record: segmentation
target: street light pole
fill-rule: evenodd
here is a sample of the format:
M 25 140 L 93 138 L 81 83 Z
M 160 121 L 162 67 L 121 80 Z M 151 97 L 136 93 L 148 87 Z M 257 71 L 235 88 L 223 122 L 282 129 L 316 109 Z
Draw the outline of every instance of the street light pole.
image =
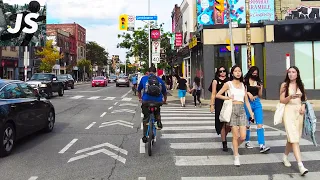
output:
M 148 42 L 149 46 L 148 44 L 149 50 L 149 67 L 151 67 L 151 38 L 150 31 L 151 27 L 150 29 L 151 23 L 151 21 L 149 21 L 148 24 Z M 148 0 L 148 16 L 150 16 L 150 0 Z
M 251 66 L 251 38 L 250 21 L 250 11 L 249 6 L 250 0 L 245 0 L 246 12 L 246 38 L 247 44 L 246 42 L 247 48 L 247 62 L 248 68 L 251 68 L 252 64 Z

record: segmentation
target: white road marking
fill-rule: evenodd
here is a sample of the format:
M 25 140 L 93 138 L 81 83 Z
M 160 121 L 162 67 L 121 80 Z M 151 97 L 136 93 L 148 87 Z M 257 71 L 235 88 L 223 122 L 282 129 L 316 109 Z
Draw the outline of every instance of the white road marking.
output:
M 129 91 L 122 96 L 121 97 L 121 98 L 125 98 L 132 90 L 131 88 Z
M 131 98 L 123 98 L 122 101 L 131 101 L 133 99 Z
M 194 119 L 197 120 L 203 120 L 207 119 L 208 121 L 208 119 L 212 120 L 215 118 L 213 117 L 200 117 L 196 116 L 190 117 L 192 116 L 184 117 L 165 117 L 161 116 L 161 120 L 180 120 L 178 119 L 183 120 L 189 119 L 188 120 Z
M 100 117 L 104 117 L 106 114 L 106 112 L 105 112 L 101 114 Z
M 144 144 L 141 138 L 140 141 L 140 153 L 143 154 L 145 153 L 145 142 Z
M 208 166 L 220 165 L 218 166 L 225 165 L 233 165 L 233 156 L 227 156 L 223 155 L 221 156 L 175 156 L 175 165 L 178 166 Z M 272 153 L 268 154 L 255 154 L 241 155 L 240 158 L 241 164 L 256 164 L 277 163 L 281 163 L 282 159 L 283 153 Z M 319 161 L 320 159 L 320 151 L 314 151 L 310 152 L 301 152 L 301 155 L 304 162 L 311 161 Z M 294 156 L 292 155 L 288 157 L 290 162 L 291 161 L 295 161 Z
M 89 129 L 97 122 L 92 122 L 90 125 L 85 128 L 85 129 Z
M 163 133 L 161 137 L 163 139 L 186 139 L 209 138 L 218 138 L 222 136 L 215 134 L 217 133 L 181 133 L 169 134 Z M 286 134 L 285 132 L 277 131 L 265 131 L 265 136 L 286 136 Z M 256 137 L 257 135 L 256 133 L 252 133 L 251 136 L 252 137 Z M 232 134 L 230 133 L 226 136 L 228 137 L 232 137 Z
M 267 175 L 252 175 L 248 176 L 227 176 L 211 177 L 181 177 L 181 180 L 236 180 L 234 179 L 239 180 L 246 180 L 251 179 L 268 180 L 269 178 L 269 176 Z
M 118 103 L 119 102 L 115 102 L 114 105 L 117 105 Z
M 141 118 L 144 117 L 143 113 L 141 113 Z
M 170 147 L 173 149 L 180 149 L 187 150 L 194 149 L 192 150 L 201 149 L 218 149 L 222 148 L 222 146 L 221 142 L 196 142 L 192 143 L 188 142 L 190 143 L 170 143 Z M 288 140 L 268 140 L 267 142 L 269 147 L 281 147 L 285 145 L 287 141 Z M 300 140 L 300 145 L 314 145 L 310 141 L 303 139 Z M 258 142 L 251 142 L 251 145 L 254 147 L 258 147 L 260 146 L 256 143 Z M 232 147 L 232 142 L 228 142 L 228 146 L 231 147 Z M 241 148 L 245 148 L 244 143 L 239 147 Z
M 73 139 L 70 143 L 65 146 L 59 153 L 62 154 L 68 150 L 78 139 Z
M 113 106 L 112 106 L 108 108 L 109 110 L 113 108 Z
M 81 155 L 74 157 L 69 159 L 68 163 L 71 162 L 81 159 L 82 159 L 89 156 L 95 155 L 101 153 L 103 153 L 123 163 L 124 165 L 126 161 L 126 159 L 106 149 L 100 149 L 95 151 L 94 151 Z
M 146 180 L 146 177 L 139 177 L 138 180 Z
M 143 123 L 141 121 L 141 130 L 143 130 Z
M 83 96 L 75 96 L 73 97 L 69 98 L 71 99 L 79 99 L 85 97 Z
M 97 145 L 91 147 L 80 150 L 79 150 L 74 154 L 77 154 L 93 150 L 94 149 L 96 149 L 104 147 L 108 147 L 114 149 L 114 150 L 122 153 L 126 155 L 128 155 L 128 151 L 124 149 L 118 147 L 112 144 L 108 143 L 105 143 Z
M 119 105 L 120 107 L 123 106 L 135 106 L 133 107 L 138 106 L 138 104 L 128 103 L 124 103 Z
M 171 110 L 161 110 L 162 113 L 175 113 L 179 114 L 180 112 L 180 115 L 184 115 L 182 114 L 187 113 L 202 114 L 213 114 L 213 115 L 216 113 L 212 113 L 208 111 L 195 111 L 189 110 L 191 111 L 185 111 Z
M 37 180 L 38 178 L 38 176 L 32 176 L 27 180 Z
M 181 114 L 175 113 L 163 113 L 162 112 L 161 117 L 168 116 L 211 116 L 207 114 L 210 114 L 208 113 L 185 113 Z M 214 118 L 213 116 L 212 118 Z
M 163 121 L 162 124 L 171 125 L 176 125 L 191 124 L 215 124 L 215 121 Z
M 114 97 L 106 97 L 106 98 L 102 100 L 114 100 L 116 98 Z
M 162 131 L 185 131 L 200 130 L 214 130 L 215 128 L 215 126 L 186 126 L 170 127 L 166 127 L 166 126 L 162 128 Z
M 101 97 L 99 96 L 93 96 L 87 99 L 92 100 L 98 99 Z

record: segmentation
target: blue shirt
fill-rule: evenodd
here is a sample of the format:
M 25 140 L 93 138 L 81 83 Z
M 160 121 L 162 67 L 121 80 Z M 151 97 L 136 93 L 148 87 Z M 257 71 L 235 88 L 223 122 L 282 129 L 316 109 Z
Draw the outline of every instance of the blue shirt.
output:
M 136 76 L 134 76 L 131 78 L 132 84 L 137 84 L 137 80 L 138 80 Z
M 162 91 L 161 95 L 157 97 L 155 96 L 151 96 L 146 93 L 143 93 L 142 97 L 142 101 L 146 101 L 159 102 L 163 102 L 163 94 L 166 94 L 167 92 L 165 84 L 162 80 L 161 78 L 157 77 L 158 80 L 162 87 Z M 145 89 L 147 81 L 148 81 L 149 76 L 143 76 L 140 81 L 138 88 L 138 91 L 141 92 L 141 90 Z

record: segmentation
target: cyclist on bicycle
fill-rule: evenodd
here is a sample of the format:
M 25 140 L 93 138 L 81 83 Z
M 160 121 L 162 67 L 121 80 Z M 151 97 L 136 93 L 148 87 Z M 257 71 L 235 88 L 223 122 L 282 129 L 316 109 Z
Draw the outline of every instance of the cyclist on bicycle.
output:
M 162 103 L 166 104 L 167 97 L 167 93 L 165 83 L 162 81 L 163 80 L 155 75 L 157 69 L 153 66 L 149 68 L 149 74 L 142 77 L 138 87 L 138 93 L 139 101 L 142 102 L 141 109 L 142 107 L 142 113 L 144 114 L 143 121 L 143 136 L 142 140 L 145 144 L 147 141 L 146 133 L 147 129 L 147 125 L 149 118 L 150 113 L 149 110 L 148 103 L 162 104 Z M 160 105 L 159 105 L 154 113 L 155 113 L 155 119 L 157 122 L 157 129 L 161 131 L 162 127 L 160 112 Z M 141 90 L 145 90 L 143 92 L 142 98 L 141 95 Z
M 137 82 L 138 80 L 137 75 L 133 75 L 135 76 L 132 76 L 131 81 L 134 89 L 137 89 Z

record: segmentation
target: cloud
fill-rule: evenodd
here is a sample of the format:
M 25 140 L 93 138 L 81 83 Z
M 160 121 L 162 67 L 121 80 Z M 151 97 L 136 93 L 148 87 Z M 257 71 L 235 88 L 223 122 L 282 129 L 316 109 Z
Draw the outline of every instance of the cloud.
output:
M 119 14 L 140 15 L 148 15 L 148 0 L 90 0 L 92 1 L 84 0 L 66 0 L 62 1 L 56 0 L 47 0 L 48 10 L 48 22 L 54 21 L 58 21 L 60 23 L 71 23 L 75 22 L 86 28 L 87 41 L 95 41 L 107 49 L 110 55 L 119 55 L 121 60 L 125 61 L 126 49 L 119 49 L 115 46 L 120 42 L 117 35 L 123 32 L 119 31 L 118 20 Z M 165 23 L 164 27 L 165 31 L 171 31 L 171 13 L 175 4 L 181 5 L 182 0 L 151 0 L 151 15 L 158 15 L 158 23 Z M 140 21 L 136 21 L 136 28 L 144 26 L 146 24 Z

